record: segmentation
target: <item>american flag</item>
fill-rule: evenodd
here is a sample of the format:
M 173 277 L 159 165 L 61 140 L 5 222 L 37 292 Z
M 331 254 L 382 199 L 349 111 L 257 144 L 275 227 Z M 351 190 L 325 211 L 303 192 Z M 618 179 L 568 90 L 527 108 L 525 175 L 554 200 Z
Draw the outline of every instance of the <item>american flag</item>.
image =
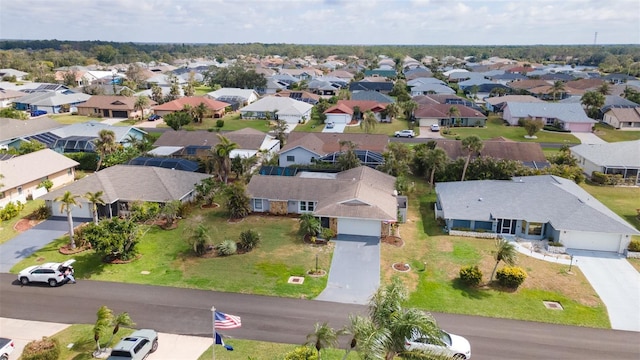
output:
M 233 329 L 241 327 L 241 317 L 227 314 L 217 311 L 215 311 L 214 329 Z

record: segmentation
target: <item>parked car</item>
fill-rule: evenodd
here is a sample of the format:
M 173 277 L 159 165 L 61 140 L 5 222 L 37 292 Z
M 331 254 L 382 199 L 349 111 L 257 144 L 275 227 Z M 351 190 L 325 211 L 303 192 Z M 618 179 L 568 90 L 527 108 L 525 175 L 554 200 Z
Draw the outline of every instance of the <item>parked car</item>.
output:
M 396 136 L 394 137 L 406 137 L 411 138 L 415 136 L 415 132 L 412 130 L 399 130 L 401 131 L 396 131 L 394 135 Z
M 75 259 L 70 259 L 62 263 L 55 263 L 51 262 L 38 265 L 31 266 L 19 272 L 18 279 L 24 286 L 32 282 L 40 282 L 47 283 L 52 287 L 65 283 L 71 279 L 65 275 L 65 271 L 69 270 L 72 276 L 74 273 L 72 265 L 75 261 Z
M 156 331 L 151 329 L 142 329 L 134 332 L 130 335 L 124 338 L 114 346 L 107 360 L 141 360 L 146 358 L 150 354 L 156 351 L 158 347 L 158 335 Z
M 13 351 L 15 347 L 14 341 L 12 339 L 4 338 L 0 338 L 0 360 L 8 360 L 10 355 Z
M 438 124 L 432 124 L 431 127 L 431 131 L 434 132 L 439 132 L 440 130 L 440 128 Z
M 47 111 L 41 110 L 33 110 L 30 112 L 30 116 L 33 117 L 39 116 L 47 114 Z
M 463 337 L 449 333 L 441 329 L 440 334 L 440 341 L 442 344 L 427 336 L 417 333 L 405 342 L 405 348 L 408 350 L 417 350 L 426 352 L 430 354 L 435 355 L 450 357 L 457 360 L 465 360 L 471 358 L 471 351 L 469 341 Z
M 148 121 L 153 121 L 161 119 L 162 118 L 158 115 L 156 114 L 152 114 L 148 117 Z
M 327 122 L 325 127 L 328 129 L 333 129 L 335 125 L 334 122 L 330 122 L 332 121 L 328 122 Z

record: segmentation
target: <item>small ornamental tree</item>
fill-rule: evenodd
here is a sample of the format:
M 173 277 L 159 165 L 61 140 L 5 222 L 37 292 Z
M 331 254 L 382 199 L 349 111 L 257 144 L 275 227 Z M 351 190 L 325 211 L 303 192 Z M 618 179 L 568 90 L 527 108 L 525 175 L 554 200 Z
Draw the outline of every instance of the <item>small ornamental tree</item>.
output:
M 544 127 L 544 123 L 540 120 L 527 119 L 523 121 L 523 126 L 525 129 L 529 137 L 532 137 Z
M 260 235 L 255 231 L 250 229 L 243 231 L 240 235 L 240 239 L 239 246 L 242 250 L 246 251 L 250 251 L 256 247 L 257 247 L 260 242 Z

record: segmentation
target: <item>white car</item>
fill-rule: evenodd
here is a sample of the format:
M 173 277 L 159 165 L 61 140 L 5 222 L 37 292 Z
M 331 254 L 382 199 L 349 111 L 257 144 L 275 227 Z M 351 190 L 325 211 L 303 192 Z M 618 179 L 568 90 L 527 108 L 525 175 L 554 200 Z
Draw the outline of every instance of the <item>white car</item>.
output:
M 434 132 L 439 132 L 440 130 L 440 128 L 438 124 L 432 124 L 431 127 L 431 131 Z
M 435 355 L 441 355 L 453 358 L 454 359 L 466 360 L 471 358 L 471 351 L 469 341 L 463 337 L 449 333 L 445 331 L 441 330 L 441 335 L 440 340 L 444 345 L 439 344 L 430 337 L 417 334 L 405 342 L 405 349 L 410 350 L 417 350 L 426 352 Z
M 70 259 L 62 263 L 55 263 L 51 262 L 38 265 L 31 266 L 21 271 L 18 275 L 18 279 L 24 286 L 32 282 L 39 282 L 48 283 L 51 288 L 67 281 L 67 279 L 64 273 L 68 268 L 73 275 L 73 269 L 71 265 L 75 262 L 75 259 Z
M 415 134 L 413 130 L 399 130 L 401 131 L 396 131 L 394 135 L 396 137 L 406 137 L 411 138 L 415 136 Z

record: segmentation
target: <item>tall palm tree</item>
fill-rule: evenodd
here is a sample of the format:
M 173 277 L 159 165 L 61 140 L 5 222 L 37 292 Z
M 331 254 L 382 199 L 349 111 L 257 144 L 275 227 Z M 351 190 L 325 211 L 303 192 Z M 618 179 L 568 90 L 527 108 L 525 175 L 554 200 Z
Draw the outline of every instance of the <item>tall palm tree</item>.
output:
M 511 266 L 516 264 L 517 258 L 517 251 L 515 247 L 512 243 L 505 239 L 497 239 L 496 244 L 496 249 L 494 252 L 494 258 L 496 262 L 493 270 L 490 279 L 493 280 L 498 266 L 501 261 L 505 262 L 506 264 Z
M 135 324 L 127 312 L 123 312 L 123 313 L 118 314 L 113 320 L 114 329 L 113 330 L 110 338 L 107 344 L 111 344 L 112 340 L 115 335 L 119 330 L 121 326 L 135 326 Z
M 97 206 L 98 204 L 102 205 L 106 204 L 105 203 L 102 197 L 104 193 L 102 192 L 104 191 L 98 191 L 94 193 L 88 192 L 84 195 L 84 198 L 88 200 L 90 202 L 91 206 L 91 210 L 93 218 L 95 224 L 98 224 L 98 215 Z
M 564 84 L 562 81 L 559 80 L 554 82 L 550 90 L 553 97 L 553 101 L 556 101 L 556 95 L 559 94 L 560 94 L 565 91 Z
M 149 106 L 150 100 L 146 95 L 141 95 L 136 98 L 136 100 L 134 104 L 134 110 L 136 111 L 140 111 L 140 116 L 142 120 L 144 117 L 144 110 Z
M 364 114 L 363 120 L 361 122 L 359 127 L 364 128 L 365 133 L 370 133 L 375 127 L 377 123 L 377 120 L 374 114 L 371 110 L 367 110 Z
M 318 359 L 319 360 L 321 359 L 321 350 L 325 348 L 337 347 L 338 343 L 338 336 L 343 332 L 340 330 L 337 331 L 329 326 L 326 322 L 321 324 L 316 322 L 314 332 L 307 335 L 307 344 L 313 345 L 317 351 Z
M 412 117 L 415 110 L 417 109 L 418 105 L 415 101 L 411 100 L 402 103 L 402 108 L 407 122 L 411 122 Z
M 449 118 L 446 124 L 447 132 L 448 134 L 450 127 L 451 123 L 453 123 L 454 119 L 460 116 L 460 111 L 458 107 L 454 105 L 451 105 L 447 111 L 447 115 Z
M 431 170 L 429 184 L 430 182 L 430 191 L 433 190 L 435 173 L 438 171 L 442 171 L 448 161 L 448 157 L 446 153 L 443 149 L 439 148 L 435 148 L 426 152 L 425 161 L 427 168 Z
M 464 181 L 467 169 L 470 161 L 471 155 L 477 153 L 481 151 L 484 145 L 481 139 L 478 136 L 472 135 L 462 140 L 462 145 L 463 149 L 467 151 L 467 157 L 464 165 L 462 174 L 461 181 Z
M 390 103 L 386 106 L 386 110 L 389 117 L 392 122 L 401 112 L 401 110 L 397 103 Z
M 76 199 L 80 196 L 74 195 L 69 191 L 65 191 L 65 193 L 54 200 L 61 203 L 60 210 L 62 212 L 66 212 L 69 229 L 70 244 L 69 245 L 71 249 L 75 249 L 76 247 L 74 239 L 74 232 L 73 219 L 71 214 L 72 212 L 72 207 L 75 206 L 81 207 L 81 205 Z
M 202 123 L 204 118 L 208 116 L 209 110 L 206 105 L 202 102 L 197 105 L 197 106 L 193 107 L 191 111 L 194 118 L 198 123 Z
M 118 149 L 119 145 L 115 140 L 115 134 L 112 130 L 102 129 L 98 134 L 98 139 L 94 140 L 96 146 L 96 150 L 99 154 L 99 158 L 96 171 L 100 170 L 101 167 L 104 160 L 105 156 L 110 154 L 114 152 Z
M 355 152 L 358 145 L 350 141 L 339 141 L 341 153 L 337 160 L 337 164 L 340 171 L 343 171 L 355 168 L 361 165 L 361 161 L 360 160 Z M 341 151 L 343 147 L 347 147 L 345 151 Z
M 611 90 L 610 86 L 608 82 L 603 82 L 602 85 L 597 88 L 597 92 L 598 92 L 603 95 L 609 95 L 611 94 Z
M 94 357 L 98 357 L 104 350 L 100 347 L 100 337 L 110 325 L 113 319 L 113 315 L 112 310 L 107 307 L 103 305 L 99 309 L 97 313 L 97 319 L 95 324 L 93 328 L 94 340 L 96 343 L 96 350 L 94 353 Z
M 213 155 L 217 165 L 217 170 L 219 179 L 225 184 L 227 183 L 231 167 L 231 161 L 230 156 L 232 151 L 237 148 L 238 145 L 222 135 L 218 134 L 220 142 L 216 144 L 213 150 Z

